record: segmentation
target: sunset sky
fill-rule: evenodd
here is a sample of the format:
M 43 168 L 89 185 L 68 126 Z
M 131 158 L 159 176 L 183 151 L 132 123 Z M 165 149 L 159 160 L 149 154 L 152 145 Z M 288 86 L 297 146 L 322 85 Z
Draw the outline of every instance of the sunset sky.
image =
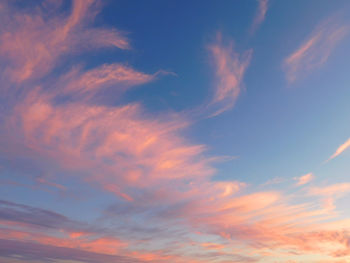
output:
M 278 263 L 345 263 L 350 261 L 350 0 L 121 0 L 96 1 L 92 0 L 31 0 L 0 0 L 0 263 L 7 263 Z

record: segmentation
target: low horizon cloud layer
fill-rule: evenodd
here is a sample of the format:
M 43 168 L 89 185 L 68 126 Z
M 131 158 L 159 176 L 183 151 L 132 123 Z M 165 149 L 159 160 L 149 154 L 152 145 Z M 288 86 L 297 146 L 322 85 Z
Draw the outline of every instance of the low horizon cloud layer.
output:
M 289 185 L 282 189 L 283 180 L 268 181 L 263 189 L 249 180 L 237 179 L 220 179 L 218 164 L 228 158 L 211 152 L 212 147 L 191 138 L 186 131 L 198 121 L 175 109 L 153 113 L 144 102 L 129 95 L 142 89 L 153 92 L 150 87 L 166 77 L 162 68 L 148 72 L 136 68 L 130 62 L 119 59 L 115 62 L 105 61 L 103 55 L 91 68 L 82 62 L 81 56 L 97 56 L 97 51 L 126 53 L 132 50 L 130 34 L 116 28 L 96 26 L 94 21 L 101 23 L 102 2 L 90 0 L 74 0 L 66 7 L 67 1 L 47 1 L 34 2 L 34 6 L 20 6 L 17 2 L 3 1 L 0 5 L 1 22 L 4 26 L 0 30 L 1 107 L 0 118 L 0 186 L 32 193 L 32 198 L 15 201 L 0 195 L 0 261 L 5 263 L 16 262 L 87 262 L 126 262 L 222 263 L 235 262 L 343 262 L 350 260 L 350 220 L 337 205 L 350 194 L 350 181 L 326 182 L 317 180 L 317 172 L 311 172 L 298 177 L 284 178 Z M 244 78 L 253 61 L 253 47 L 240 52 L 232 37 L 218 31 L 215 42 L 202 44 L 209 58 L 213 80 L 212 96 L 207 106 L 213 118 L 234 108 L 245 86 Z M 295 82 L 301 72 L 308 71 L 325 63 L 338 42 L 345 37 L 349 27 L 326 22 L 313 32 L 310 38 L 285 60 L 288 82 Z M 71 200 L 71 206 L 66 212 L 62 205 L 40 207 L 34 196 L 43 194 Z M 265 18 L 270 2 L 261 0 L 253 24 L 254 32 Z M 71 216 L 80 210 L 76 203 L 81 189 L 92 216 Z M 330 160 L 344 153 L 350 146 L 350 138 L 331 155 Z M 98 192 L 95 202 L 82 188 Z M 102 204 L 103 197 L 109 200 Z

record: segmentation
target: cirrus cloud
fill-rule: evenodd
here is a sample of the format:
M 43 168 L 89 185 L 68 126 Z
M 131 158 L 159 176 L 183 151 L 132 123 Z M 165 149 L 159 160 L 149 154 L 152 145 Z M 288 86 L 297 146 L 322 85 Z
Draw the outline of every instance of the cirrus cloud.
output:
M 221 181 L 213 179 L 216 171 L 214 164 L 220 157 L 207 156 L 205 145 L 191 142 L 183 133 L 192 120 L 182 114 L 170 111 L 153 115 L 140 103 L 123 101 L 123 95 L 130 89 L 156 80 L 158 74 L 141 72 L 121 62 L 99 65 L 87 69 L 75 64 L 71 69 L 53 74 L 65 55 L 76 56 L 77 47 L 90 48 L 113 47 L 120 49 L 130 49 L 129 41 L 115 29 L 94 28 L 91 24 L 99 9 L 95 2 L 75 0 L 69 15 L 55 11 L 53 17 L 46 17 L 41 5 L 29 11 L 18 12 L 8 4 L 2 10 L 14 16 L 14 23 L 10 22 L 0 31 L 0 55 L 6 59 L 4 77 L 9 79 L 1 89 L 7 108 L 0 115 L 0 157 L 5 156 L 20 167 L 29 162 L 34 181 L 61 189 L 70 188 L 44 179 L 36 174 L 50 174 L 50 178 L 69 181 L 73 178 L 79 182 L 87 182 L 102 195 L 112 196 L 113 204 L 100 209 L 104 211 L 94 222 L 81 222 L 52 211 L 7 201 L 0 202 L 0 257 L 17 260 L 44 262 L 59 262 L 64 259 L 85 262 L 222 262 L 257 262 L 270 252 L 270 260 L 276 255 L 283 256 L 282 250 L 290 250 L 298 260 L 298 254 L 314 254 L 322 252 L 323 257 L 342 257 L 347 259 L 349 222 L 342 222 L 342 229 L 335 227 L 338 222 L 332 210 L 326 209 L 319 203 L 318 196 L 327 196 L 340 188 L 321 189 L 315 188 L 305 195 L 309 198 L 317 196 L 310 201 L 296 201 L 283 190 L 257 191 L 253 186 L 237 180 Z M 217 84 L 210 107 L 214 107 L 216 115 L 233 107 L 242 90 L 243 78 L 253 52 L 249 50 L 240 55 L 234 50 L 233 41 L 225 46 L 220 38 L 209 47 L 215 66 Z M 113 89 L 116 103 L 107 103 L 105 89 Z M 310 180 L 310 175 L 300 180 L 303 184 Z M 95 100 L 98 95 L 104 99 Z
M 342 23 L 333 17 L 332 17 L 324 21 L 323 21 L 297 49 L 284 60 L 284 65 L 286 72 L 286 76 L 289 83 L 294 82 L 305 74 L 315 69 L 320 67 L 327 62 L 328 59 L 332 52 L 338 44 L 348 33 L 350 28 L 348 24 Z

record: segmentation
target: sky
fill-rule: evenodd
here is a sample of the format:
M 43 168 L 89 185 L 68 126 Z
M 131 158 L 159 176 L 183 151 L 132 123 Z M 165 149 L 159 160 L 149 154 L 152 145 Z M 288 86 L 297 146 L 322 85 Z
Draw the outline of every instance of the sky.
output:
M 36 1 L 0 0 L 0 261 L 4 263 L 146 263 L 241 263 L 350 262 L 350 102 L 350 2 L 346 0 L 329 1 L 323 0 L 228 0 L 216 1 L 108 0 L 42 0 Z

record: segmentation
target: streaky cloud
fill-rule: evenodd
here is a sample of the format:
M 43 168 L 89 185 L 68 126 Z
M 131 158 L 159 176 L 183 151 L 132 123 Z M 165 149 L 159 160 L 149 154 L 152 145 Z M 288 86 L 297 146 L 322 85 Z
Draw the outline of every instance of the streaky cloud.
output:
M 75 248 L 64 247 L 47 244 L 42 244 L 34 242 L 28 242 L 16 240 L 4 239 L 0 239 L 0 257 L 10 258 L 14 260 L 16 259 L 24 262 L 28 262 L 33 261 L 42 263 L 51 262 L 57 262 L 69 260 L 70 261 L 74 260 L 75 262 L 94 263 L 116 262 L 121 263 L 137 263 L 146 262 L 136 258 L 124 256 L 112 255 L 108 255 L 100 253 L 86 251 Z
M 297 181 L 296 185 L 299 186 L 304 185 L 308 183 L 314 179 L 314 177 L 313 173 L 309 173 L 304 175 L 303 176 L 294 178 L 296 181 L 297 179 Z
M 339 183 L 330 185 L 323 187 L 316 187 L 316 186 L 308 188 L 308 194 L 312 196 L 318 196 L 322 198 L 323 205 L 326 209 L 330 211 L 335 209 L 336 207 L 334 203 L 336 199 L 338 199 L 347 194 L 350 192 L 350 183 L 346 182 L 342 183 Z
M 160 72 L 160 71 L 153 74 L 148 74 L 137 71 L 131 67 L 118 63 L 112 64 L 104 64 L 84 72 L 81 67 L 76 67 L 72 69 L 59 79 L 58 83 L 56 83 L 56 89 L 49 95 L 53 96 L 68 95 L 74 98 L 78 98 L 79 100 L 90 99 L 96 96 L 100 92 L 106 90 L 106 88 L 113 88 L 114 95 L 118 97 L 126 91 L 133 87 L 148 83 L 156 79 Z
M 332 196 L 337 195 L 335 196 L 346 194 L 344 193 L 350 192 L 350 183 L 340 183 L 336 184 L 333 184 L 328 186 L 322 187 L 314 187 L 310 188 L 309 192 L 311 195 L 328 196 Z
M 246 51 L 242 54 L 238 54 L 234 49 L 234 43 L 231 39 L 228 44 L 224 44 L 222 34 L 218 32 L 216 42 L 208 46 L 208 49 L 212 58 L 215 72 L 215 87 L 214 96 L 209 106 L 215 109 L 211 116 L 216 116 L 232 108 L 235 104 L 243 88 L 243 78 L 246 70 L 249 65 L 253 52 L 251 49 Z
M 327 162 L 335 158 L 340 155 L 350 147 L 350 137 L 348 140 L 338 147 L 336 151 L 332 154 L 327 161 Z
M 91 28 L 89 24 L 93 21 L 98 9 L 96 1 L 88 0 L 74 0 L 72 4 L 72 11 L 68 16 L 57 14 L 59 10 L 56 6 L 56 13 L 49 9 L 53 7 L 49 4 L 46 11 L 45 7 L 35 8 L 32 14 L 22 13 L 16 10 L 10 5 L 0 10 L 2 16 L 1 21 L 4 26 L 0 30 L 1 34 L 0 41 L 0 54 L 8 60 L 9 65 L 6 71 L 12 81 L 20 83 L 26 80 L 35 79 L 43 76 L 48 73 L 69 53 L 79 53 L 86 50 L 104 47 L 115 47 L 121 49 L 130 49 L 129 40 L 120 32 L 114 29 L 98 28 Z M 46 15 L 47 13 L 55 15 L 52 16 Z
M 286 73 L 286 77 L 289 83 L 293 83 L 297 80 L 313 70 L 318 68 L 325 64 L 332 52 L 340 41 L 348 34 L 350 28 L 348 24 L 342 23 L 334 17 L 332 17 L 319 24 L 316 28 L 300 46 L 284 60 L 284 66 Z
M 268 10 L 269 0 L 257 0 L 258 4 L 258 8 L 252 24 L 250 31 L 252 33 L 254 33 L 257 29 L 263 22 L 265 20 L 266 14 Z

